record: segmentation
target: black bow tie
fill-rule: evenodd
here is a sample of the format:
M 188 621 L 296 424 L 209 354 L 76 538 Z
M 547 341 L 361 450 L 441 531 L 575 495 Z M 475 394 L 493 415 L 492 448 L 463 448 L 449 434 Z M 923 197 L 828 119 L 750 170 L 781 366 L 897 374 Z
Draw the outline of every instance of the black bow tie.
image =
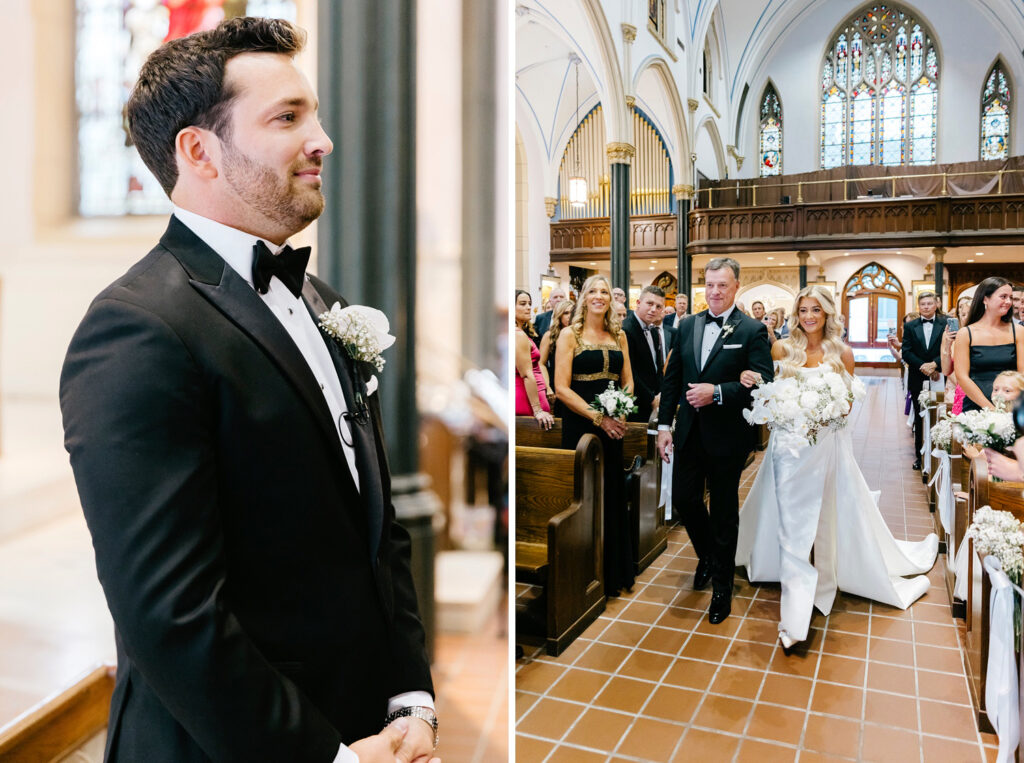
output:
M 297 249 L 287 246 L 275 256 L 261 239 L 254 247 L 253 269 L 252 274 L 254 287 L 259 294 L 267 294 L 271 277 L 276 276 L 298 299 L 302 290 L 307 266 L 312 247 L 304 247 Z
M 709 312 L 705 314 L 705 319 L 706 325 L 713 323 L 717 324 L 721 328 L 723 325 L 723 316 L 712 316 Z
M 921 318 L 922 324 L 933 324 L 934 320 L 934 318 Z

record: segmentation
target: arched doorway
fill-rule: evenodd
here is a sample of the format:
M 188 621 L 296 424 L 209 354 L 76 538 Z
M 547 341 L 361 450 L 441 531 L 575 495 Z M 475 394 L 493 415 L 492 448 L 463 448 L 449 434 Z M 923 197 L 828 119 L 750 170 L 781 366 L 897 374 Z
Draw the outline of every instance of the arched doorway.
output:
M 888 334 L 897 332 L 899 322 L 904 312 L 904 289 L 898 278 L 882 265 L 872 261 L 856 272 L 848 280 L 843 290 L 842 310 L 847 328 L 846 341 L 853 349 L 856 362 L 861 365 L 876 366 L 890 366 L 896 364 L 887 343 Z

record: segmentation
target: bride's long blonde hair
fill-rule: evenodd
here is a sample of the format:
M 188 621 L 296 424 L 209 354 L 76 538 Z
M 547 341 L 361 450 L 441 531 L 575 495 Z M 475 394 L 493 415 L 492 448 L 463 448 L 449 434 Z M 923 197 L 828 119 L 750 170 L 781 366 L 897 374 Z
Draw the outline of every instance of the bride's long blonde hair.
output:
M 776 378 L 796 376 L 807 361 L 807 335 L 799 321 L 799 306 L 802 299 L 809 298 L 818 302 L 826 316 L 822 342 L 823 357 L 822 364 L 841 375 L 845 375 L 846 371 L 841 358 L 845 346 L 841 339 L 842 327 L 837 318 L 837 313 L 833 297 L 829 291 L 820 285 L 811 284 L 800 291 L 795 300 L 788 323 L 789 327 L 789 338 L 780 341 L 784 352 Z

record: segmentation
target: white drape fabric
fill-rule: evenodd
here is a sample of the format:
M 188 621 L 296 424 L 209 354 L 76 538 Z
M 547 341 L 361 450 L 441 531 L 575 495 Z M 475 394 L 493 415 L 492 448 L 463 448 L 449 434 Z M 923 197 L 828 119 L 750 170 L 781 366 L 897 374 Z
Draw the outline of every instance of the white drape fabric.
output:
M 929 482 L 929 486 L 935 485 L 936 491 L 936 506 L 942 526 L 947 535 L 953 536 L 953 521 L 955 506 L 955 501 L 952 488 L 952 474 L 951 459 L 961 457 L 958 455 L 954 456 L 940 448 L 935 448 L 932 452 L 933 456 L 938 459 L 938 466 L 935 473 Z
M 1002 569 L 999 560 L 992 555 L 987 555 L 983 563 L 991 581 L 989 635 L 989 650 L 986 677 L 986 712 L 999 738 L 998 763 L 1011 763 L 1020 740 L 1019 717 L 1019 688 L 1014 646 L 1014 598 L 1017 594 L 1014 586 Z
M 920 452 L 922 459 L 922 474 L 930 474 L 930 460 L 929 455 L 932 451 L 930 425 L 930 421 L 927 408 L 921 408 L 919 414 L 922 419 L 923 435 L 923 444 Z

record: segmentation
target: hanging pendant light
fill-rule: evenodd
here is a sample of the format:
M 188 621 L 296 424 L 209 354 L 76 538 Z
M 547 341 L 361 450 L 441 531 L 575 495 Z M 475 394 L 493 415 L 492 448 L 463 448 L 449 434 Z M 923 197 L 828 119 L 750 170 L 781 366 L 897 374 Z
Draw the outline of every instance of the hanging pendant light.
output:
M 573 55 L 576 71 L 576 104 L 575 119 L 576 131 L 573 136 L 574 160 L 574 173 L 569 180 L 569 201 L 572 208 L 579 210 L 585 208 L 588 202 L 587 183 L 580 170 L 578 138 L 579 121 L 578 117 L 579 107 L 579 73 L 580 59 Z

